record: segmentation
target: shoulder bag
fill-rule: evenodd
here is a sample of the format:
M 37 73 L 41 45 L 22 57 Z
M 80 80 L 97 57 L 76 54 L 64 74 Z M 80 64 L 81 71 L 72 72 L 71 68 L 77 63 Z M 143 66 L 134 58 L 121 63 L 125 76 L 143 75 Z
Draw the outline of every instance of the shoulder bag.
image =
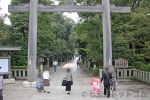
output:
M 113 83 L 111 79 L 110 81 L 108 74 L 106 72 L 107 77 L 109 81 L 109 85 L 112 85 Z

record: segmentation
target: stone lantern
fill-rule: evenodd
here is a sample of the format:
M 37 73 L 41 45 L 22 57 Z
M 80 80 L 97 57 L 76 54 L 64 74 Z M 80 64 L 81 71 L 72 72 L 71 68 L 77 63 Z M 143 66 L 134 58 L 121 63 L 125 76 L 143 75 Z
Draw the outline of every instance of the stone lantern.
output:
M 38 61 L 40 66 L 40 71 L 42 75 L 43 72 L 43 67 L 44 57 L 47 57 L 44 55 L 40 54 L 38 57 Z

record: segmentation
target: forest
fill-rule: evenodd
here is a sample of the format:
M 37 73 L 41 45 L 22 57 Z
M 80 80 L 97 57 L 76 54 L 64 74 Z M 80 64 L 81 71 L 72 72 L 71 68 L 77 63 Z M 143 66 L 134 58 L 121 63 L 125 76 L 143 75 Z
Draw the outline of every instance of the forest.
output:
M 103 46 L 102 17 L 102 13 L 78 13 L 80 20 L 76 23 L 73 19 L 69 18 L 58 12 L 59 13 L 38 13 L 38 40 L 37 55 L 43 54 L 49 57 L 56 56 L 59 58 L 63 59 L 67 56 L 75 54 L 74 53 L 77 49 L 79 53 L 83 58 L 87 58 L 91 60 L 96 62 L 97 66 L 103 66 Z M 129 60 L 129 66 L 147 66 L 145 68 L 150 70 L 149 61 L 150 63 L 150 4 L 150 0 L 110 0 L 111 4 L 115 4 L 117 6 L 128 6 L 132 8 L 132 12 L 128 14 L 119 14 L 115 13 L 111 14 L 112 41 L 113 59 L 121 57 L 125 58 Z M 28 32 L 29 26 L 29 13 L 12 13 L 9 15 L 2 15 L 0 18 L 0 46 L 21 46 L 22 50 L 18 53 L 12 55 L 12 66 L 23 66 L 27 65 Z M 12 0 L 10 5 L 22 5 L 25 3 L 29 3 L 30 0 Z M 102 3 L 102 0 L 87 0 L 87 5 L 91 6 L 95 6 Z M 54 4 L 54 0 L 39 0 L 39 3 L 43 3 L 45 5 L 50 5 Z M 4 24 L 4 19 L 8 16 L 11 22 L 11 25 Z M 55 1 L 59 1 L 59 5 L 65 5 L 67 0 L 57 0 Z M 79 5 L 83 4 L 83 0 L 75 0 L 75 5 Z

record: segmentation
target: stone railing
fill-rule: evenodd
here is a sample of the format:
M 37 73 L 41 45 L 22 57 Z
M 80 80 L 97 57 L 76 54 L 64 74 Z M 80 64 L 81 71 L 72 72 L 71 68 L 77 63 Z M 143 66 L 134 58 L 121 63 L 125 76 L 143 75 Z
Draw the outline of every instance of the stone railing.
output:
M 122 78 L 127 79 L 135 79 L 148 83 L 150 83 L 150 72 L 147 72 L 135 69 L 117 69 L 116 71 L 118 80 L 119 79 L 124 79 Z M 102 77 L 102 69 L 100 69 L 99 72 L 99 76 Z
M 150 83 L 150 72 L 147 72 L 139 70 L 134 70 L 134 78 L 141 81 L 148 83 Z
M 27 69 L 11 69 L 11 76 L 16 79 L 27 79 Z M 37 71 L 35 74 L 39 73 L 38 72 L 38 68 Z
M 27 69 L 11 69 L 11 74 L 13 78 L 18 79 L 27 79 Z
M 117 76 L 117 78 L 134 78 L 134 70 L 136 69 L 118 69 L 116 70 Z

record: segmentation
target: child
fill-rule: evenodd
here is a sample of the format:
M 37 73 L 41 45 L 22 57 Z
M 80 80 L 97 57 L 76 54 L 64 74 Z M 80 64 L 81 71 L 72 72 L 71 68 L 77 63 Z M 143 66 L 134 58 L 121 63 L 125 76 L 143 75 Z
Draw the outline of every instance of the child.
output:
M 92 89 L 94 96 L 98 96 L 98 94 L 100 91 L 99 84 L 100 86 L 100 80 L 97 75 L 94 75 L 93 80 L 92 78 L 91 85 L 94 87 Z
M 38 90 L 38 92 L 42 92 L 43 88 L 43 80 L 41 76 L 42 75 L 38 75 L 38 77 L 36 81 L 36 87 Z

